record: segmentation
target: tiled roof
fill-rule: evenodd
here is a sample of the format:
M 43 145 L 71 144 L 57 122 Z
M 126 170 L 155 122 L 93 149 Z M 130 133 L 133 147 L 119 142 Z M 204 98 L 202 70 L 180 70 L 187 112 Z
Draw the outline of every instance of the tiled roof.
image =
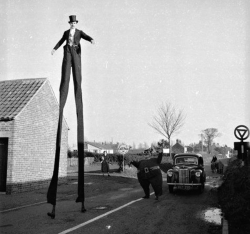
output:
M 42 85 L 46 80 L 46 78 L 36 78 L 34 79 L 26 79 L 12 80 L 0 81 L 0 121 L 6 121 L 13 120 L 15 117 L 25 106 L 35 94 Z

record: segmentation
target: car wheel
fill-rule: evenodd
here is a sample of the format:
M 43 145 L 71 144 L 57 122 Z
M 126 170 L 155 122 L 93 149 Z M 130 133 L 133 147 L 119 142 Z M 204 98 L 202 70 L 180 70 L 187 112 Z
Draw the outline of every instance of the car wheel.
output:
M 169 186 L 169 192 L 172 193 L 173 193 L 174 187 L 173 185 L 169 185 L 168 188 Z

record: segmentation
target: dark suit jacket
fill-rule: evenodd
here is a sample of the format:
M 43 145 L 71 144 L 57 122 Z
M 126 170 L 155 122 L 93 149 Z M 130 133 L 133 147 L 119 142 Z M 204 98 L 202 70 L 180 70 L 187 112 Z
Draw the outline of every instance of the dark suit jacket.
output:
M 132 161 L 131 164 L 133 165 L 139 170 L 143 171 L 145 167 L 149 167 L 148 168 L 152 167 L 157 166 L 161 163 L 163 155 L 163 153 L 159 153 L 157 158 L 151 158 L 138 161 Z
M 91 42 L 92 39 L 93 41 L 93 39 L 82 31 L 77 29 L 75 29 L 74 41 L 74 45 L 80 47 L 80 39 L 82 38 L 86 40 Z M 68 43 L 68 42 L 70 30 L 66 30 L 68 31 L 65 31 L 62 37 L 59 41 L 54 48 L 56 50 L 62 45 L 65 40 L 67 45 Z

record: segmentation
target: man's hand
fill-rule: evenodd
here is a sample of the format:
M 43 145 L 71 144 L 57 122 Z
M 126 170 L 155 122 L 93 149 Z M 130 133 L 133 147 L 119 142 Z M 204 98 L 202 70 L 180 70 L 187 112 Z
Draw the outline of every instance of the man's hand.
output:
M 51 52 L 51 56 L 52 55 L 55 53 L 55 49 L 54 48 Z
M 93 40 L 91 40 L 91 44 L 95 44 L 95 41 Z
M 163 153 L 163 147 L 160 147 L 160 149 L 158 149 L 158 153 Z

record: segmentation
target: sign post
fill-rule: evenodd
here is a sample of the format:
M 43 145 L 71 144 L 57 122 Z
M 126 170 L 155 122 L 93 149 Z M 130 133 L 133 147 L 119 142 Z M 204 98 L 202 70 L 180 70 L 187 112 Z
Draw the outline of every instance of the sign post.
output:
M 124 163 L 124 156 L 127 152 L 128 154 L 129 148 L 130 147 L 125 144 L 122 144 L 118 146 L 118 152 L 123 155 L 123 172 L 125 170 Z
M 250 150 L 250 146 L 249 142 L 244 142 L 249 136 L 249 131 L 248 127 L 247 127 L 243 125 L 240 125 L 235 128 L 234 133 L 235 137 L 241 141 L 239 142 L 234 142 L 234 150 L 237 150 L 237 158 L 242 160 L 244 164 L 248 165 L 248 150 Z

